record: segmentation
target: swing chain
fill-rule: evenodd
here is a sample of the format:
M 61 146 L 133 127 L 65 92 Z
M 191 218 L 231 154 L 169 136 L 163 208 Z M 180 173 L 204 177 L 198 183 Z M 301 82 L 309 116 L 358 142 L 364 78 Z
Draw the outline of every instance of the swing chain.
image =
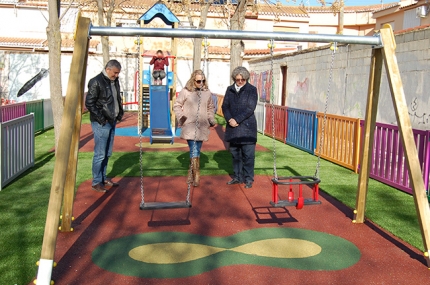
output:
M 276 151 L 275 130 L 275 107 L 274 84 L 274 80 L 273 67 L 274 63 L 273 59 L 274 51 L 274 41 L 275 40 L 271 39 L 269 44 L 271 60 L 270 74 L 271 78 L 271 97 L 270 99 L 271 103 L 271 107 L 272 115 L 271 113 L 272 125 L 272 132 L 273 152 L 273 160 L 274 162 L 273 167 L 273 171 L 274 179 L 276 180 L 278 179 L 276 163 Z
M 205 72 L 206 62 L 207 64 L 208 52 L 208 38 L 206 37 L 205 36 L 203 44 L 204 48 L 204 58 L 203 62 L 202 71 Z
M 141 201 L 141 205 L 145 204 L 144 203 L 144 194 L 143 173 L 143 160 L 142 139 L 142 131 L 143 125 L 142 127 L 143 109 L 143 103 L 141 91 L 140 79 L 141 75 L 140 66 L 140 56 L 139 58 L 140 52 L 140 36 L 138 36 L 137 39 L 137 48 L 138 52 L 137 61 L 137 72 L 138 72 L 136 88 L 137 88 L 137 93 L 139 102 L 138 106 L 139 110 L 138 126 L 139 142 L 139 155 L 140 175 L 140 179 Z
M 197 93 L 198 99 L 198 103 L 196 117 L 195 128 L 194 141 L 193 145 L 192 150 L 190 150 L 191 156 L 190 154 L 191 160 L 190 164 L 189 173 L 191 175 L 194 168 L 194 164 L 193 155 L 197 150 L 197 145 L 196 147 L 197 139 L 197 135 L 200 123 L 199 120 L 199 116 L 201 101 L 201 90 L 199 89 Z M 208 38 L 206 37 L 205 36 L 203 44 L 204 48 L 204 59 L 202 69 L 204 75 L 205 68 L 207 59 L 208 51 Z M 187 189 L 186 204 L 190 205 L 191 186 L 192 182 L 191 181 L 187 179 Z
M 199 120 L 199 116 L 201 101 L 201 90 L 199 89 L 197 93 L 198 99 L 197 111 L 196 116 L 195 128 L 194 141 L 192 150 L 190 150 L 191 154 L 190 157 L 193 158 L 193 154 L 197 151 L 197 145 L 196 147 L 197 139 L 197 135 L 200 123 Z M 188 205 L 190 204 L 191 186 L 192 182 L 189 180 L 187 180 L 187 189 L 186 204 Z M 191 174 L 194 168 L 194 161 L 192 158 L 191 160 L 189 172 Z
M 331 64 L 330 63 L 329 74 L 329 78 L 325 101 L 324 114 L 323 118 L 323 122 L 321 130 L 321 135 L 319 145 L 318 156 L 316 168 L 314 176 L 319 179 L 319 175 L 320 163 L 321 159 L 322 147 L 324 139 L 325 130 L 327 118 L 327 113 L 328 103 L 333 74 L 333 70 L 335 55 L 337 47 L 337 42 L 333 42 L 331 47 L 332 51 Z

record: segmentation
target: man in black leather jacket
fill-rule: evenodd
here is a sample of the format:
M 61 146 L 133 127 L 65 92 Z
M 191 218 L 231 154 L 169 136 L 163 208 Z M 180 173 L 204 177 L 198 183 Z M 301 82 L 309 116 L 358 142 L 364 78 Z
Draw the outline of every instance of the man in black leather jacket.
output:
M 106 186 L 118 186 L 118 184 L 107 178 L 106 173 L 108 161 L 112 153 L 116 123 L 122 119 L 123 114 L 122 99 L 120 95 L 120 87 L 118 77 L 121 70 L 121 64 L 116 60 L 110 60 L 102 72 L 88 82 L 88 91 L 85 102 L 86 107 L 90 113 L 90 119 L 92 128 L 94 135 L 94 154 L 92 166 L 92 174 L 93 178 L 92 185 L 92 190 L 99 192 L 107 192 Z

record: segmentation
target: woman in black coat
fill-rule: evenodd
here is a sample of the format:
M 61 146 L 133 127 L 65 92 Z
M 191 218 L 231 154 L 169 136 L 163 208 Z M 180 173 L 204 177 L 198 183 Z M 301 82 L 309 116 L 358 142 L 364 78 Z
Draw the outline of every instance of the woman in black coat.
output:
M 228 185 L 246 183 L 245 188 L 251 188 L 254 180 L 255 149 L 257 140 L 257 124 L 254 112 L 258 99 L 257 89 L 248 82 L 250 74 L 246 68 L 242 67 L 236 67 L 232 73 L 232 78 L 235 83 L 227 88 L 222 106 L 222 110 L 227 123 L 225 134 L 225 140 L 230 143 L 229 150 L 232 154 L 234 175 L 233 179 L 227 183 Z

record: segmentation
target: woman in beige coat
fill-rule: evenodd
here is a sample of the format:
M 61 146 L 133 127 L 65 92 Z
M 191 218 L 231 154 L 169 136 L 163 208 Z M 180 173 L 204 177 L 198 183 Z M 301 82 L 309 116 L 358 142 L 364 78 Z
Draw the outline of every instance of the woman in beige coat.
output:
M 214 118 L 214 107 L 212 99 L 212 95 L 208 88 L 207 82 L 204 73 L 200 69 L 193 72 L 184 89 L 182 89 L 177 98 L 173 108 L 177 119 L 181 127 L 181 138 L 187 140 L 190 151 L 190 169 L 188 175 L 187 183 L 191 183 L 195 186 L 199 186 L 200 174 L 199 168 L 200 166 L 200 151 L 203 141 L 207 141 L 209 137 L 209 128 L 215 126 L 216 122 Z

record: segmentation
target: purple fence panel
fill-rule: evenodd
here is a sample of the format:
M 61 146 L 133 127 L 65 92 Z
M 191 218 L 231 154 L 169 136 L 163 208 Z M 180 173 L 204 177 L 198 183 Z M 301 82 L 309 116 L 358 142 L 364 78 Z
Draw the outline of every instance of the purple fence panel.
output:
M 25 102 L 21 102 L 23 103 L 17 103 L 6 105 L 0 106 L 0 122 L 4 122 L 12 120 L 26 115 L 26 106 Z
M 404 155 L 404 151 L 403 144 L 399 135 L 397 126 L 388 124 L 376 123 L 372 154 L 372 159 L 369 176 L 374 179 L 394 187 L 405 192 L 412 194 L 412 189 L 410 184 L 408 170 Z M 430 149 L 430 131 L 417 130 L 413 129 L 414 140 L 417 148 L 418 156 L 423 176 L 426 189 L 429 187 Z M 365 125 L 363 119 L 360 124 L 361 128 Z M 364 138 L 364 130 L 362 130 L 362 142 Z

